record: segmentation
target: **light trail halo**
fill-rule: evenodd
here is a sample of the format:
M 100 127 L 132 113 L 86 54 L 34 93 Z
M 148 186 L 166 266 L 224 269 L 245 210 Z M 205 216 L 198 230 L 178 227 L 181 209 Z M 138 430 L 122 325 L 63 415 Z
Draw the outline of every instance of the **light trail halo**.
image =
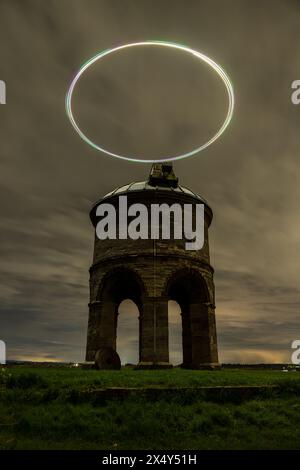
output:
M 200 152 L 209 146 L 221 136 L 230 123 L 233 114 L 234 104 L 234 93 L 232 84 L 228 76 L 222 67 L 211 59 L 202 53 L 180 44 L 164 41 L 159 41 L 149 40 L 147 41 L 130 43 L 102 51 L 91 58 L 81 67 L 72 81 L 66 96 L 66 109 L 67 115 L 72 125 L 81 138 L 87 143 L 95 149 L 108 155 L 117 158 L 133 162 L 146 163 L 154 163 L 179 160 L 190 157 Z M 158 159 L 142 159 L 130 156 L 126 156 L 114 153 L 98 145 L 88 138 L 79 127 L 76 122 L 72 110 L 72 98 L 74 89 L 79 79 L 88 68 L 97 61 L 110 54 L 130 47 L 143 46 L 160 46 L 178 49 L 191 54 L 211 66 L 220 77 L 225 85 L 228 96 L 228 110 L 224 122 L 215 134 L 204 144 L 188 152 L 178 155 L 165 157 Z

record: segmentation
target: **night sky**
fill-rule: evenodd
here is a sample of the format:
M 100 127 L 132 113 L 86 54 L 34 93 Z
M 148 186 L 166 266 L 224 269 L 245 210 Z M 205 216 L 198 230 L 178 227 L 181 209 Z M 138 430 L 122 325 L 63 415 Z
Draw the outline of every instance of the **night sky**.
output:
M 0 205 L 0 339 L 7 341 L 8 359 L 83 361 L 88 315 L 88 269 L 92 261 L 93 231 L 88 215 L 92 203 L 117 186 L 146 179 L 151 165 L 131 163 L 113 159 L 93 150 L 77 136 L 66 117 L 64 106 L 65 93 L 78 68 L 89 58 L 104 49 L 125 43 L 153 39 L 181 43 L 203 52 L 222 66 L 230 76 L 235 90 L 236 106 L 232 123 L 221 138 L 198 156 L 174 163 L 174 169 L 181 183 L 206 198 L 215 213 L 210 232 L 211 262 L 215 270 L 217 328 L 220 362 L 278 362 L 290 360 L 292 341 L 300 338 L 300 106 L 291 104 L 291 82 L 300 78 L 300 2 L 296 0 L 159 1 L 129 0 L 0 0 L 0 77 L 7 85 L 7 105 L 0 105 Z M 113 151 L 149 158 L 177 154 L 199 145 L 215 132 L 226 113 L 226 94 L 221 81 L 204 64 L 179 52 L 151 48 L 126 51 L 100 62 L 83 77 L 74 97 L 74 112 L 84 130 L 96 141 Z M 137 314 L 134 307 L 127 302 L 121 306 L 118 346 L 122 362 L 137 361 Z M 171 341 L 171 359 L 180 361 L 179 314 L 175 305 L 170 306 Z

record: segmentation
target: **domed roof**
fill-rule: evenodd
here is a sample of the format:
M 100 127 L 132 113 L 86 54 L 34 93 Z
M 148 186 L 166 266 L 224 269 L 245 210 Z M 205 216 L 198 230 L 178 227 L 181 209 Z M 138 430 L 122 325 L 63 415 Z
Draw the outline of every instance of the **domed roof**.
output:
M 105 195 L 93 205 L 90 213 L 90 217 L 93 224 L 95 223 L 96 211 L 98 205 L 104 200 L 116 196 L 135 193 L 140 193 L 143 198 L 142 192 L 148 193 L 156 191 L 160 192 L 165 192 L 171 195 L 171 193 L 175 196 L 184 195 L 197 200 L 201 203 L 204 204 L 210 215 L 210 220 L 212 219 L 213 215 L 212 211 L 206 200 L 202 196 L 187 188 L 178 184 L 178 179 L 175 175 L 171 164 L 153 164 L 151 170 L 148 181 L 133 182 L 116 188 Z
M 149 184 L 149 181 L 142 181 L 140 182 L 134 182 L 121 186 L 106 194 L 102 199 L 131 192 L 153 191 L 157 190 L 177 193 L 184 194 L 191 196 L 208 205 L 207 201 L 201 196 L 187 188 L 178 184 L 176 187 L 156 184 L 158 185 Z
M 205 205 L 211 213 L 212 217 L 212 211 L 206 200 L 202 196 L 187 188 L 178 184 L 178 179 L 174 173 L 173 168 L 171 163 L 156 164 L 158 163 L 152 165 L 148 181 L 133 182 L 116 188 L 104 196 L 97 202 L 93 206 L 90 215 L 92 216 L 98 204 L 105 199 L 119 195 L 122 195 L 130 193 L 139 193 L 153 191 L 165 192 L 192 197 Z

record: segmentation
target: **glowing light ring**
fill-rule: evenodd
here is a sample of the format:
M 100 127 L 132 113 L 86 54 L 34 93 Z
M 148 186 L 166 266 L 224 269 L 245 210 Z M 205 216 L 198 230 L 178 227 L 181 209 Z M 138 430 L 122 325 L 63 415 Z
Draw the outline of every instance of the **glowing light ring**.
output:
M 218 139 L 229 125 L 232 117 L 234 106 L 234 93 L 232 84 L 228 76 L 221 66 L 205 55 L 197 51 L 182 45 L 174 43 L 162 41 L 142 41 L 144 42 L 131 43 L 123 45 L 110 49 L 102 51 L 87 61 L 80 69 L 72 81 L 66 96 L 66 111 L 71 123 L 81 138 L 95 149 L 113 157 L 133 162 L 143 162 L 141 163 L 173 161 L 189 157 L 198 153 L 206 148 Z M 222 80 L 226 88 L 228 96 L 228 109 L 226 117 L 222 125 L 212 138 L 202 145 L 189 152 L 175 156 L 168 156 L 164 158 L 156 159 L 140 159 L 133 157 L 116 154 L 105 149 L 96 144 L 85 135 L 76 123 L 72 110 L 72 97 L 74 89 L 79 79 L 88 68 L 97 61 L 110 54 L 130 47 L 141 46 L 161 46 L 173 48 L 181 50 L 191 54 L 195 56 L 209 65 L 215 70 Z

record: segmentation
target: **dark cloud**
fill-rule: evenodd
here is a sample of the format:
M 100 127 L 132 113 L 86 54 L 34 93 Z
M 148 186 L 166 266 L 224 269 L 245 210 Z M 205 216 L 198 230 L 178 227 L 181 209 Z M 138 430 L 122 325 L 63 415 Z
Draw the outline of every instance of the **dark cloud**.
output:
M 239 0 L 201 2 L 197 1 L 69 0 L 0 0 L 0 78 L 7 82 L 7 105 L 0 107 L 1 208 L 0 279 L 0 337 L 6 340 L 10 356 L 78 360 L 83 359 L 87 324 L 88 272 L 92 254 L 93 234 L 88 218 L 89 204 L 116 186 L 145 178 L 150 167 L 113 160 L 90 149 L 75 134 L 65 116 L 64 99 L 67 86 L 80 64 L 98 51 L 117 44 L 144 39 L 164 39 L 189 45 L 207 54 L 223 65 L 233 80 L 237 102 L 233 122 L 222 138 L 198 157 L 176 163 L 175 168 L 181 183 L 204 195 L 213 208 L 215 217 L 211 229 L 211 259 L 216 271 L 217 317 L 221 361 L 289 360 L 291 341 L 300 337 L 299 302 L 300 264 L 297 259 L 300 249 L 299 190 L 299 136 L 300 108 L 290 103 L 290 83 L 300 77 L 300 57 L 298 53 L 300 2 L 274 0 L 271 7 L 268 2 Z M 146 156 L 154 152 L 176 152 L 205 139 L 220 120 L 224 111 L 224 94 L 216 79 L 203 67 L 184 57 L 155 52 L 145 57 L 139 53 L 104 63 L 84 79 L 76 103 L 76 111 L 93 137 L 100 136 L 108 146 L 116 150 L 137 151 Z M 121 347 L 127 360 L 132 360 L 136 346 L 134 324 L 129 320 Z M 173 355 L 178 357 L 178 314 L 171 314 L 174 329 Z

